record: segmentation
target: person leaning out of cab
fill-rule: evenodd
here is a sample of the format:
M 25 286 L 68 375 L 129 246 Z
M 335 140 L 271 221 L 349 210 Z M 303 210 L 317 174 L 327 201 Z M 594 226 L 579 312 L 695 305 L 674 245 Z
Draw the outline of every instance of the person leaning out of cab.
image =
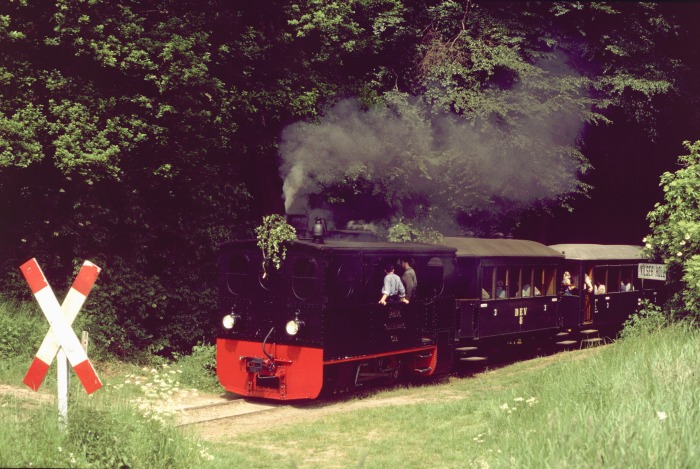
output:
M 410 302 L 406 297 L 406 291 L 400 278 L 394 272 L 394 266 L 390 264 L 383 270 L 385 271 L 384 284 L 382 290 L 382 295 L 378 303 L 385 306 L 388 303 L 394 303 L 401 302 L 407 304 Z
M 400 259 L 400 264 L 404 272 L 403 273 L 401 279 L 403 282 L 405 289 L 405 295 L 406 299 L 410 302 L 414 299 L 416 293 L 417 283 L 417 277 L 414 269 L 411 267 L 409 259 L 405 258 Z

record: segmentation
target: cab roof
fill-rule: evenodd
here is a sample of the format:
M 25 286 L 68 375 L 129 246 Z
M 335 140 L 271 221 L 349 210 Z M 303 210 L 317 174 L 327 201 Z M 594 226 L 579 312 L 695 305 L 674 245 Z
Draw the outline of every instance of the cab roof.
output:
M 309 239 L 298 239 L 290 242 L 289 246 L 296 249 L 303 249 L 324 251 L 349 252 L 367 252 L 380 253 L 384 252 L 393 253 L 410 253 L 418 255 L 431 255 L 450 256 L 454 255 L 455 249 L 451 247 L 440 245 L 421 243 L 397 243 L 382 241 L 365 241 L 346 239 L 325 238 L 323 243 L 315 243 Z M 228 248 L 237 247 L 247 249 L 257 248 L 257 244 L 256 240 L 242 240 L 238 241 L 229 241 L 219 246 L 222 248 Z
M 642 254 L 642 247 L 631 245 L 611 245 L 589 244 L 556 244 L 548 247 L 564 254 L 567 259 L 580 260 L 641 260 L 645 259 Z

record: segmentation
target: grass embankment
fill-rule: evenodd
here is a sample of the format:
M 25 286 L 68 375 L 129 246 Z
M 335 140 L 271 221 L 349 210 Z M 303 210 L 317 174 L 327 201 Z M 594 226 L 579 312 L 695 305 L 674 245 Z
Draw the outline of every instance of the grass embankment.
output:
M 230 439 L 227 444 L 248 467 L 425 467 L 622 468 L 681 468 L 700 467 L 700 341 L 697 331 L 680 325 L 653 334 L 634 337 L 611 346 L 520 363 L 498 371 L 429 388 L 394 390 L 382 393 L 383 398 L 403 396 L 416 404 L 390 405 L 337 415 L 318 422 L 297 424 L 277 431 L 261 428 L 259 432 Z
M 116 370 L 99 363 L 97 367 L 105 386 L 89 398 L 73 379 L 67 432 L 58 431 L 56 406 L 14 397 L 0 396 L 0 466 L 193 468 L 198 467 L 300 467 L 304 468 L 351 467 L 446 467 L 605 468 L 698 467 L 700 432 L 700 338 L 696 329 L 677 325 L 654 333 L 634 336 L 608 347 L 568 353 L 520 363 L 495 371 L 431 386 L 386 390 L 364 399 L 381 401 L 381 405 L 367 406 L 345 401 L 348 413 L 324 413 L 323 419 L 298 421 L 238 434 L 217 443 L 204 443 L 195 436 L 174 428 L 168 412 L 157 411 L 148 404 L 198 380 L 200 388 L 210 382 L 201 370 L 211 359 L 211 349 L 202 348 L 171 367 L 142 368 L 123 365 Z M 1 363 L 0 382 L 19 386 L 33 351 L 25 357 Z M 55 391 L 54 368 L 50 369 L 45 389 Z

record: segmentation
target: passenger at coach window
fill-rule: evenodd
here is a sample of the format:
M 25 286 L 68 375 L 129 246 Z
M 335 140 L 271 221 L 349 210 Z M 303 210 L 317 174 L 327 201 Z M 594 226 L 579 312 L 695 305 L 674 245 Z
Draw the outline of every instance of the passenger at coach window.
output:
M 481 298 L 482 300 L 486 300 L 490 299 L 490 295 L 483 287 L 481 290 Z
M 622 280 L 620 287 L 620 292 L 627 292 L 632 291 L 632 287 L 630 282 L 628 278 L 626 278 Z
M 501 279 L 497 281 L 496 293 L 496 297 L 500 299 L 502 299 L 506 298 L 506 291 L 504 287 L 504 283 Z
M 584 285 L 586 292 L 591 293 L 593 292 L 593 287 L 591 279 L 589 275 L 587 274 L 585 274 L 584 283 Z
M 395 302 L 410 303 L 405 297 L 406 292 L 403 284 L 400 278 L 394 272 L 394 266 L 389 263 L 385 269 L 384 285 L 382 289 L 382 296 L 378 303 L 385 306 L 388 303 L 397 303 Z
M 407 301 L 412 301 L 415 295 L 417 286 L 417 278 L 416 274 L 414 270 L 410 265 L 410 261 L 406 258 L 402 258 L 400 261 L 400 265 L 404 271 L 401 278 L 403 282 L 405 289 L 406 293 L 405 293 Z
M 529 283 L 525 283 L 523 286 L 522 291 L 522 297 L 528 297 L 532 296 L 532 293 L 534 289 L 534 295 L 537 296 L 541 296 L 541 292 L 540 291 L 537 287 L 532 288 Z
M 600 282 L 596 282 L 596 286 L 595 291 L 596 294 L 604 294 L 606 293 L 606 289 L 605 285 Z
M 565 295 L 571 295 L 573 294 L 572 290 L 574 289 L 574 286 L 572 285 L 570 273 L 567 271 L 565 271 L 562 278 L 561 287 L 562 293 Z

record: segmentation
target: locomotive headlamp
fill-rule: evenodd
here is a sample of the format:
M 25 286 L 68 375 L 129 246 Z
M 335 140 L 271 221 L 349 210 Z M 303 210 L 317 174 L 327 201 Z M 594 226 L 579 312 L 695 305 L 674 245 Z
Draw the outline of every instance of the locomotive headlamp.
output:
M 240 316 L 236 314 L 228 314 L 223 317 L 222 323 L 224 328 L 229 329 L 233 329 L 233 328 L 240 319 Z
M 289 336 L 293 336 L 297 335 L 299 331 L 304 324 L 305 323 L 298 318 L 298 313 L 297 311 L 295 319 L 291 320 L 287 322 L 285 328 L 286 332 Z

